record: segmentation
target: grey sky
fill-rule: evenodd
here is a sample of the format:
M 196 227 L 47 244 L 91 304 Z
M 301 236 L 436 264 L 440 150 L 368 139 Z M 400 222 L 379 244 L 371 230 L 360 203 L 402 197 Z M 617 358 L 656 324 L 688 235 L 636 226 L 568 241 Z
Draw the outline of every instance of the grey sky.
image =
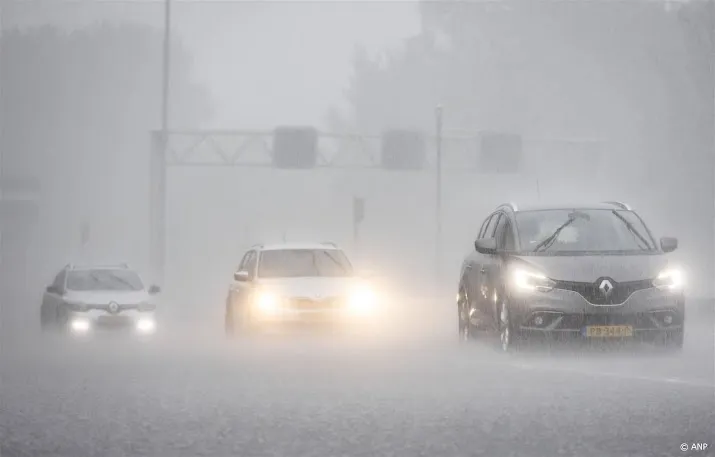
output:
M 373 54 L 398 45 L 406 37 L 418 32 L 420 25 L 416 2 L 315 2 L 179 1 L 173 0 L 173 29 L 194 56 L 196 78 L 209 87 L 215 99 L 215 115 L 212 124 L 200 127 L 243 128 L 271 128 L 277 124 L 321 124 L 330 105 L 342 103 L 344 90 L 350 77 L 352 51 L 355 45 L 362 44 Z M 155 1 L 138 2 L 134 1 L 36 1 L 11 4 L 5 8 L 3 26 L 20 25 L 55 24 L 70 28 L 105 20 L 137 22 L 161 27 L 163 19 L 162 3 Z

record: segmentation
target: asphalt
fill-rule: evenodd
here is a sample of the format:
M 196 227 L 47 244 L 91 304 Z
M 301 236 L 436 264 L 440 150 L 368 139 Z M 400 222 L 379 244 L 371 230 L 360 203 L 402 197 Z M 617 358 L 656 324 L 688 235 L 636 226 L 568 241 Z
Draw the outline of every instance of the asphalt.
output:
M 563 456 L 715 456 L 715 326 L 710 316 L 691 320 L 683 353 L 673 355 L 642 347 L 607 349 L 561 348 L 552 352 L 542 348 L 515 355 L 500 354 L 489 342 L 459 344 L 449 321 L 426 330 L 396 332 L 389 338 L 363 339 L 333 335 L 273 335 L 253 340 L 225 341 L 218 325 L 166 327 L 150 341 L 111 337 L 82 341 L 42 337 L 30 330 L 4 340 L 0 353 L 0 453 L 1 457 L 30 456 L 150 456 L 154 457 L 223 456 L 339 457 L 344 456 L 529 456 L 540 457 Z M 708 444 L 707 450 L 680 451 L 683 442 L 688 446 Z

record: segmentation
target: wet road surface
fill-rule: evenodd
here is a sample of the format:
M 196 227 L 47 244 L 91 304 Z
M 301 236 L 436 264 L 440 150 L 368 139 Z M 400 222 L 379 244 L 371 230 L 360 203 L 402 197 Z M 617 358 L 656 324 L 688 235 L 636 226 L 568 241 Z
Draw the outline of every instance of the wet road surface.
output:
M 149 343 L 113 338 L 81 343 L 50 338 L 26 338 L 4 343 L 0 355 L 0 432 L 2 457 L 29 456 L 162 456 L 283 456 L 287 457 L 390 456 L 648 456 L 715 456 L 715 407 L 714 328 L 709 321 L 690 328 L 683 354 L 673 355 L 640 349 L 636 351 L 561 350 L 551 354 L 540 350 L 509 356 L 498 353 L 488 343 L 461 345 L 451 333 L 404 337 L 370 343 L 331 337 L 268 337 L 253 341 L 227 342 L 219 335 L 167 332 Z M 681 443 L 708 443 L 708 450 L 681 452 Z

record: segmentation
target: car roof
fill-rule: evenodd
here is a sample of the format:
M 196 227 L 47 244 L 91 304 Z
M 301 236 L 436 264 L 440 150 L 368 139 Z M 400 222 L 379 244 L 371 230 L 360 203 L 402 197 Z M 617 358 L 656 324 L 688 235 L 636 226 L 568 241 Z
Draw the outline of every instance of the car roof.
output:
M 571 210 L 575 209 L 584 210 L 632 210 L 626 203 L 614 202 L 585 202 L 555 203 L 542 203 L 520 204 L 511 203 L 499 205 L 499 209 L 506 207 L 515 212 L 549 210 Z
M 65 269 L 70 270 L 131 270 L 130 266 L 126 263 L 119 263 L 115 264 L 69 264 L 65 266 Z
M 331 250 L 342 250 L 336 244 L 329 242 L 292 242 L 290 243 L 284 243 L 270 244 L 254 246 L 254 249 L 261 251 L 290 250 L 315 250 L 319 249 L 324 250 L 326 249 Z

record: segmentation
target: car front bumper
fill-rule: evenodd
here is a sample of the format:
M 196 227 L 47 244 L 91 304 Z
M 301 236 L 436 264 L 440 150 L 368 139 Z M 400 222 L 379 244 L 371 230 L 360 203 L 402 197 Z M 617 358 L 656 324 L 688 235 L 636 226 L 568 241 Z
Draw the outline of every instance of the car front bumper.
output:
M 538 292 L 510 298 L 510 315 L 515 328 L 522 334 L 560 336 L 565 338 L 576 337 L 587 339 L 610 339 L 619 337 L 645 339 L 683 332 L 685 321 L 685 300 L 682 293 L 674 293 L 651 288 L 637 291 L 621 304 L 615 305 L 594 305 L 577 292 L 557 289 L 546 292 Z
M 70 332 L 74 334 L 84 334 L 107 331 L 119 331 L 132 332 L 141 335 L 150 335 L 155 333 L 157 325 L 154 312 L 142 312 L 135 310 L 127 310 L 116 314 L 112 314 L 101 310 L 92 310 L 85 312 L 71 312 L 68 314 L 67 325 Z
M 316 329 L 321 328 L 339 330 L 369 328 L 376 325 L 376 316 L 372 313 L 357 313 L 344 310 L 303 310 L 281 309 L 270 313 L 262 312 L 252 312 L 250 321 L 253 327 L 269 329 L 307 328 Z

